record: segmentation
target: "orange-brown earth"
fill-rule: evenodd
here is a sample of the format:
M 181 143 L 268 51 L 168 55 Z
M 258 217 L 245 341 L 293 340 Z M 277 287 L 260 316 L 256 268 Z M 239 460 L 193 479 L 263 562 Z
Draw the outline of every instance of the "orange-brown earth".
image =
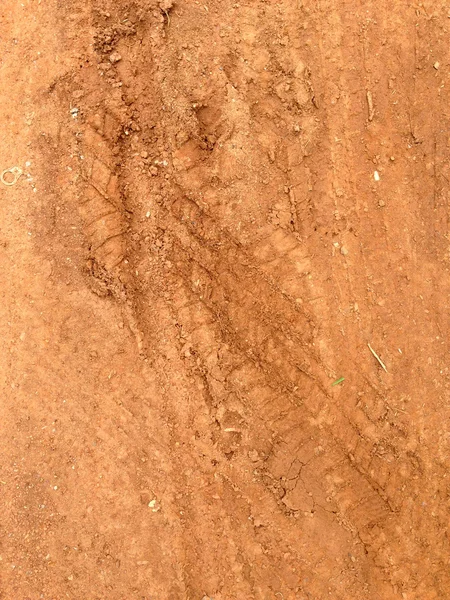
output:
M 0 171 L 16 166 L 24 172 L 13 186 L 0 183 L 1 344 L 0 529 L 0 598 L 7 600 L 417 600 L 450 598 L 449 474 L 449 120 L 450 14 L 443 0 L 416 3 L 363 0 L 175 0 L 3 0 L 0 10 Z

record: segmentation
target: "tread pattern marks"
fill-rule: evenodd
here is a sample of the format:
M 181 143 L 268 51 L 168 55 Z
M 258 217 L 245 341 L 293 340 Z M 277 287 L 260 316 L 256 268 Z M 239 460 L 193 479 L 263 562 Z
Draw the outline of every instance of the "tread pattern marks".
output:
M 119 123 L 108 113 L 104 110 L 101 115 L 97 115 L 97 130 L 91 125 L 87 124 L 82 141 L 82 153 L 84 157 L 82 174 L 83 178 L 80 206 L 80 211 L 84 225 L 85 234 L 89 244 L 91 256 L 98 264 L 108 272 L 112 271 L 120 265 L 125 256 L 126 247 L 125 234 L 127 230 L 118 176 L 114 172 L 114 159 L 111 149 L 112 145 L 116 142 L 120 132 Z
M 279 264 L 287 254 L 293 253 L 297 260 L 302 254 L 301 245 L 289 234 L 274 230 L 249 253 L 228 239 L 209 215 L 202 219 L 202 211 L 188 199 L 176 201 L 173 214 L 182 222 L 175 245 L 179 270 L 183 280 L 182 291 L 177 289 L 177 312 L 195 350 L 195 356 L 201 358 L 214 405 L 227 402 L 227 398 L 238 396 L 245 405 L 244 422 L 257 424 L 245 431 L 245 442 L 268 457 L 263 468 L 272 482 L 272 491 L 282 495 L 285 506 L 292 510 L 311 510 L 317 505 L 342 516 L 352 529 L 360 532 L 393 514 L 378 485 L 365 471 L 359 470 L 349 457 L 363 441 L 356 431 L 350 436 L 351 423 L 343 421 L 341 428 L 329 427 L 335 415 L 321 423 L 321 412 L 327 413 L 328 398 L 320 382 L 321 365 L 310 344 L 313 325 L 293 300 L 277 290 L 280 279 Z M 291 471 L 294 459 L 301 468 Z M 186 246 L 186 229 L 190 234 L 190 242 Z M 277 260 L 263 261 L 268 256 L 276 256 Z M 215 238 L 222 240 L 220 251 Z M 197 224 L 194 232 L 191 225 L 193 221 Z M 230 346 L 239 350 L 232 353 Z M 225 346 L 228 350 L 216 352 Z M 370 454 L 368 445 L 364 453 Z M 200 234 L 207 230 L 207 237 Z

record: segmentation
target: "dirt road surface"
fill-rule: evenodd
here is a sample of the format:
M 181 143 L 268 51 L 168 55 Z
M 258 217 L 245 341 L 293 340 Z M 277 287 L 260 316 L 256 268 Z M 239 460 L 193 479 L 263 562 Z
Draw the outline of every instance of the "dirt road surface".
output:
M 443 600 L 450 597 L 449 215 L 450 13 L 444 1 L 302 0 L 3 0 L 0 7 L 0 172 L 17 166 L 23 173 L 5 173 L 0 184 L 0 382 L 0 599 L 18 600 Z

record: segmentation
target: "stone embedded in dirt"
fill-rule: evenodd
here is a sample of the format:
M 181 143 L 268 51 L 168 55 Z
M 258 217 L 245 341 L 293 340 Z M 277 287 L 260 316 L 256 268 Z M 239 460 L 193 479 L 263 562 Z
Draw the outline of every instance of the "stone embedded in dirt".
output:
M 341 247 L 340 251 L 343 256 L 344 254 L 344 256 L 348 255 L 349 251 L 345 247 Z
M 101 131 L 103 128 L 103 119 L 101 115 L 97 113 L 90 119 L 90 123 L 92 126 L 96 131 Z
M 172 9 L 174 5 L 174 1 L 172 0 L 161 0 L 159 4 L 160 9 L 167 12 L 168 11 Z
M 122 57 L 119 53 L 115 51 L 109 57 L 110 62 L 113 64 L 118 63 L 122 58 Z
M 253 449 L 248 452 L 248 456 L 253 462 L 257 462 L 259 459 L 259 455 L 257 451 L 258 450 Z

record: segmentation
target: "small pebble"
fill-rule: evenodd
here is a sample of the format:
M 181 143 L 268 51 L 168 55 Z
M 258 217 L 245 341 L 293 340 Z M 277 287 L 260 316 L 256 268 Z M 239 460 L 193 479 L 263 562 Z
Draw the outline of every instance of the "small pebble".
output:
M 440 64 L 437 60 L 433 65 L 435 69 L 438 70 L 440 66 Z
M 380 180 L 380 176 L 378 172 L 379 171 L 375 171 L 374 173 L 374 177 L 375 181 L 379 181 Z
M 340 251 L 342 255 L 347 256 L 349 252 L 345 247 L 341 247 Z
M 259 459 L 259 455 L 257 451 L 258 450 L 253 449 L 248 452 L 248 456 L 252 461 L 253 462 L 257 462 Z
M 113 64 L 117 63 L 118 62 L 122 59 L 121 55 L 117 52 L 113 52 L 109 57 L 110 62 Z

